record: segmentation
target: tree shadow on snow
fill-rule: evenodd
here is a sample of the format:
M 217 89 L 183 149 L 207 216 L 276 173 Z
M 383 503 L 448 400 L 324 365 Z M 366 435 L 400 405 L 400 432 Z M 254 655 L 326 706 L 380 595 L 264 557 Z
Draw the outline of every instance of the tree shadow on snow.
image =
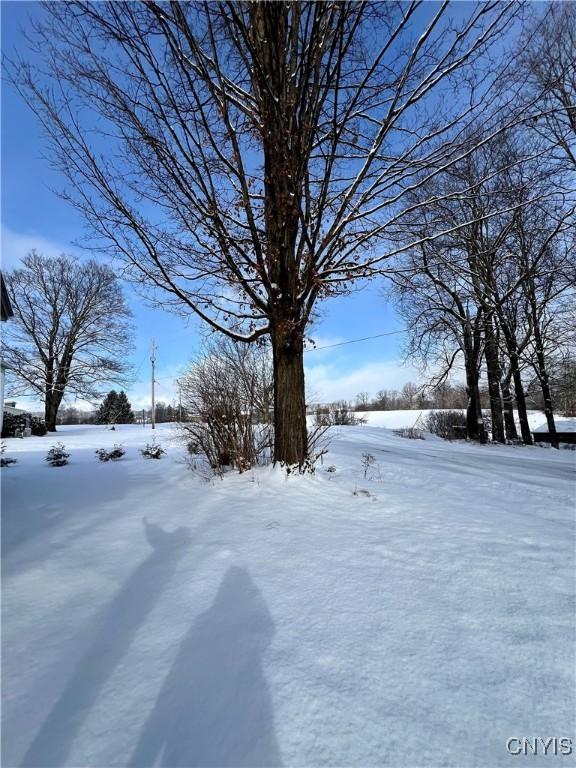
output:
M 152 711 L 143 727 L 129 765 L 136 768 L 155 765 L 176 768 L 240 766 L 281 766 L 281 761 L 275 734 L 272 704 L 262 667 L 262 657 L 273 636 L 274 624 L 261 594 L 252 581 L 248 571 L 239 567 L 232 567 L 226 573 L 212 606 L 197 618 L 182 643 Z
M 184 527 L 169 533 L 143 519 L 144 531 L 152 552 L 134 571 L 111 602 L 103 609 L 96 623 L 95 635 L 88 649 L 80 659 L 67 685 L 34 739 L 22 762 L 22 766 L 41 766 L 45 768 L 64 765 L 76 735 L 99 695 L 100 691 L 128 650 L 137 632 L 161 596 L 190 540 L 190 530 Z

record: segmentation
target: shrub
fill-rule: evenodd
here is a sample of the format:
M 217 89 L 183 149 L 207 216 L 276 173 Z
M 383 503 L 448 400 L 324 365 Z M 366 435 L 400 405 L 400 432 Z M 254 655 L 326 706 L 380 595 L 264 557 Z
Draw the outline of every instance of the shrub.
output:
M 428 431 L 444 439 L 452 440 L 466 437 L 466 415 L 460 411 L 452 410 L 447 411 L 431 411 L 425 422 L 426 427 Z
M 6 445 L 2 443 L 0 447 L 0 466 L 3 467 L 11 465 L 17 463 L 17 459 L 3 456 L 6 449 Z
M 45 435 L 47 431 L 44 421 L 37 417 L 33 417 L 28 414 L 14 414 L 5 412 L 3 416 L 2 430 L 1 434 L 2 438 L 10 437 L 23 436 L 25 429 L 29 426 L 31 430 L 31 434 L 35 436 L 41 436 Z
M 346 401 L 339 401 L 326 406 L 319 406 L 315 413 L 315 426 L 341 426 L 356 425 L 361 423 L 365 423 L 366 419 L 357 417 Z
M 43 420 L 37 417 L 32 417 L 30 425 L 31 431 L 32 436 L 42 436 L 46 435 L 47 431 L 46 426 Z
M 272 436 L 271 422 L 272 412 L 272 377 L 269 352 L 256 345 L 236 345 L 227 339 L 214 340 L 180 380 L 183 406 L 192 419 L 181 426 L 181 435 L 191 456 L 203 455 L 212 471 L 221 476 L 228 467 L 243 472 L 257 464 L 267 463 L 271 458 Z
M 153 441 L 152 443 L 148 443 L 144 449 L 139 449 L 143 457 L 153 459 L 160 459 L 167 451 L 158 444 Z
M 13 414 L 6 411 L 3 415 L 3 419 L 1 437 L 6 438 L 18 436 L 22 436 L 24 430 L 26 426 L 26 416 L 23 414 Z
M 401 428 L 393 430 L 393 433 L 401 437 L 409 439 L 419 439 L 423 440 L 424 438 L 421 430 L 415 427 L 401 427 Z
M 45 460 L 52 466 L 57 467 L 67 465 L 70 454 L 65 450 L 65 446 L 61 443 L 57 443 L 56 445 L 52 446 L 48 452 Z
M 117 460 L 122 458 L 125 454 L 125 449 L 120 445 L 115 444 L 112 450 L 104 449 L 106 448 L 97 449 L 95 452 L 97 456 L 100 461 L 105 462 L 112 460 Z
M 367 452 L 362 454 L 361 462 L 364 472 L 364 477 L 366 480 L 369 470 L 372 474 L 372 470 L 376 463 L 375 457 Z

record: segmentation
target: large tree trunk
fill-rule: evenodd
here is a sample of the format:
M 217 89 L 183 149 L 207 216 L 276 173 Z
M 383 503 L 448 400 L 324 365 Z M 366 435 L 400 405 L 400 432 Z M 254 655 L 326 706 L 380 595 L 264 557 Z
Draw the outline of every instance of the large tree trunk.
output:
M 543 396 L 544 404 L 544 411 L 547 423 L 549 433 L 551 437 L 550 444 L 555 448 L 559 448 L 559 442 L 556 436 L 557 434 L 555 423 L 552 396 L 546 364 L 543 351 L 536 340 L 537 352 L 536 351 L 537 366 L 537 372 Z
M 522 438 L 523 442 L 527 445 L 532 445 L 533 441 L 528 419 L 526 400 L 523 384 L 517 358 L 511 359 L 515 395 Z
M 466 381 L 466 387 L 468 399 L 466 418 L 467 424 L 467 435 L 469 439 L 478 440 L 482 443 L 487 443 L 487 438 L 481 408 L 479 388 L 479 376 L 477 363 L 471 329 L 468 327 L 464 327 L 464 346 Z
M 489 393 L 492 424 L 492 440 L 496 442 L 505 443 L 505 438 L 503 409 L 500 385 L 501 375 L 498 347 L 495 336 L 493 324 L 491 319 L 485 320 L 485 354 Z
M 478 440 L 482 443 L 487 443 L 487 438 L 481 408 L 477 373 L 474 373 L 470 379 L 467 375 L 467 386 L 468 402 L 466 418 L 467 422 L 467 434 L 469 439 Z
M 514 411 L 514 404 L 513 397 L 511 392 L 509 378 L 502 382 L 502 391 L 505 427 L 506 435 L 506 440 L 518 440 L 518 434 L 515 422 Z
M 552 396 L 549 379 L 544 350 L 544 345 L 540 327 L 535 294 L 532 292 L 530 296 L 530 302 L 533 325 L 533 329 L 536 357 L 536 365 L 534 366 L 540 385 L 544 402 L 544 410 L 548 428 L 551 439 L 550 444 L 555 448 L 559 449 L 559 442 L 556 436 L 557 434 L 555 423 Z
M 47 391 L 45 399 L 45 424 L 48 432 L 56 432 L 56 424 L 58 412 L 62 397 L 51 391 Z
M 514 383 L 514 392 L 523 442 L 528 445 L 532 444 L 531 432 L 529 427 L 524 389 L 521 376 L 518 346 L 516 338 L 505 317 L 506 316 L 500 315 L 500 324 L 502 328 L 506 344 L 510 363 L 510 374 Z M 507 388 L 509 392 L 509 379 L 508 377 Z M 514 431 L 517 435 L 515 424 L 514 425 Z
M 253 73 L 260 89 L 259 108 L 261 116 L 264 163 L 264 207 L 266 238 L 266 261 L 270 285 L 269 306 L 273 355 L 274 393 L 274 462 L 302 467 L 307 457 L 307 435 L 303 356 L 304 337 L 300 303 L 298 297 L 301 289 L 299 262 L 295 251 L 299 227 L 300 211 L 297 202 L 302 196 L 302 169 L 307 161 L 299 154 L 301 147 L 294 134 L 296 93 L 296 79 L 292 77 L 286 64 L 286 33 L 290 12 L 300 13 L 298 3 L 290 10 L 286 3 L 248 3 L 254 37 L 253 45 L 261 65 Z
M 274 461 L 285 464 L 302 466 L 307 456 L 307 435 L 303 349 L 303 339 L 301 334 L 286 334 L 276 329 L 272 334 L 274 386 Z

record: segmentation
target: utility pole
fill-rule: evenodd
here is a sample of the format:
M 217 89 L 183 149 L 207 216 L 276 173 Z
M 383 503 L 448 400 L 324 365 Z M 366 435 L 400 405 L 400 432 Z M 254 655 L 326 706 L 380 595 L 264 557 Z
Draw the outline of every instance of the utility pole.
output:
M 151 418 L 152 429 L 155 429 L 155 374 L 156 352 L 156 345 L 154 337 L 152 340 L 151 353 L 151 399 L 152 403 Z

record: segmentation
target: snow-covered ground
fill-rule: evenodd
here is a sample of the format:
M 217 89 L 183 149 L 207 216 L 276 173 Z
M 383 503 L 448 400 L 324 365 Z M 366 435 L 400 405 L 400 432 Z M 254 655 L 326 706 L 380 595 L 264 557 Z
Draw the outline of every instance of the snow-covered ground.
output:
M 421 428 L 425 426 L 426 417 L 431 413 L 430 409 L 417 410 L 373 411 L 359 412 L 355 415 L 365 418 L 368 425 L 384 427 L 388 429 L 396 429 L 404 427 L 416 427 Z M 531 431 L 549 431 L 544 414 L 540 411 L 530 410 L 527 415 Z M 562 417 L 555 420 L 557 431 L 576 431 L 576 417 Z M 484 412 L 489 415 L 489 411 Z
M 148 427 L 62 427 L 57 436 L 71 452 L 71 465 L 53 469 L 42 461 L 55 436 L 5 441 L 17 464 L 2 470 L 3 562 L 3 766 L 12 766 L 456 766 L 573 764 L 574 757 L 515 757 L 505 751 L 510 737 L 574 737 L 575 686 L 574 549 L 575 452 L 403 439 L 385 428 L 369 425 L 336 429 L 329 452 L 315 476 L 289 476 L 268 468 L 207 483 L 189 470 L 167 424 L 156 431 L 169 453 L 159 461 L 142 459 L 138 451 L 152 435 Z M 99 464 L 93 450 L 122 441 L 128 452 L 119 463 Z M 375 457 L 364 478 L 362 454 Z

